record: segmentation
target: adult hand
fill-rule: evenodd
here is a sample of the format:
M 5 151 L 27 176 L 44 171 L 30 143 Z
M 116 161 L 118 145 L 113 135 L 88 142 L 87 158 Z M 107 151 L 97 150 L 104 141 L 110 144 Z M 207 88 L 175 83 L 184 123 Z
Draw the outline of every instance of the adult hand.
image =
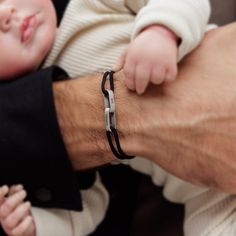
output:
M 154 87 L 150 88 L 146 95 L 138 97 L 130 96 L 130 103 L 137 106 L 133 119 L 129 124 L 135 134 L 136 131 L 135 145 L 129 153 L 143 156 L 152 160 L 173 174 L 193 183 L 198 184 L 202 184 L 215 187 L 230 193 L 236 193 L 236 61 L 236 46 L 235 42 L 236 32 L 236 23 L 224 27 L 213 30 L 207 33 L 201 45 L 181 63 L 178 77 L 176 82 L 160 87 L 158 91 Z M 128 121 L 126 114 L 126 122 Z M 128 114 L 129 110 L 125 112 Z
M 235 43 L 236 33 L 236 23 L 208 32 L 201 45 L 181 63 L 178 77 L 175 82 L 159 87 L 150 87 L 144 95 L 140 96 L 128 90 L 124 83 L 124 77 L 122 72 L 115 74 L 116 83 L 115 88 L 117 123 L 123 149 L 128 154 L 142 156 L 154 161 L 168 171 L 177 176 L 193 183 L 212 186 L 231 193 L 236 193 L 236 84 L 236 71 L 235 67 L 236 49 Z M 103 112 L 104 108 L 102 95 L 100 90 L 101 74 L 82 79 L 65 82 L 58 82 L 54 84 L 54 93 L 60 128 L 74 169 L 88 168 L 110 162 L 114 157 L 110 151 L 105 134 Z

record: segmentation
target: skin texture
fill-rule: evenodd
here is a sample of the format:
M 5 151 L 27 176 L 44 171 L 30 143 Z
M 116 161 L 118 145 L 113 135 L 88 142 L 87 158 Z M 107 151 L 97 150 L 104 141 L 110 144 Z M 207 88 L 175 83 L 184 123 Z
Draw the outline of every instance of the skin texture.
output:
M 175 79 L 177 74 L 177 41 L 178 39 L 176 35 L 166 27 L 159 25 L 151 25 L 143 30 L 130 44 L 127 48 L 123 51 L 118 60 L 117 65 L 115 65 L 114 70 L 119 70 L 124 67 L 125 81 L 128 88 L 135 91 L 139 94 L 143 94 L 150 83 L 155 85 L 159 85 L 165 81 L 171 81 Z
M 0 43 L 1 47 L 0 70 L 0 79 L 2 80 L 14 78 L 36 69 L 49 51 L 54 41 L 56 30 L 56 15 L 54 7 L 50 0 L 5 0 L 0 2 Z M 31 206 L 29 202 L 24 202 L 26 194 L 22 186 L 12 186 L 9 188 L 5 186 L 0 188 L 0 222 L 5 232 L 10 236 L 31 236 L 35 235 L 35 225 L 32 217 L 30 211 Z M 32 16 L 33 16 L 29 27 L 27 28 L 25 24 L 26 18 Z
M 30 202 L 24 202 L 26 195 L 26 191 L 24 190 L 22 185 L 14 185 L 9 188 L 6 186 L 2 186 L 0 189 L 0 219 L 2 227 L 8 236 L 32 236 L 36 235 L 36 230 L 34 221 L 32 216 L 30 212 L 31 206 Z
M 236 32 L 236 23 L 208 32 L 201 45 L 180 64 L 179 71 L 176 82 L 159 86 L 150 86 L 142 97 L 126 88 L 124 72 L 121 71 L 115 74 L 115 90 L 117 123 L 122 147 L 127 154 L 132 155 L 143 156 L 155 162 L 171 173 L 195 184 L 210 186 L 231 193 L 236 193 L 236 78 L 235 62 L 236 48 L 235 44 Z M 54 83 L 53 88 L 58 120 L 66 147 L 73 167 L 78 170 L 92 168 L 109 163 L 115 159 L 109 148 L 105 134 L 103 117 L 104 107 L 100 86 L 102 74 L 84 77 L 77 80 L 62 81 Z M 9 190 L 3 189 L 1 200 L 0 215 L 5 226 L 5 216 L 10 214 L 10 209 L 14 209 L 23 202 L 25 195 L 21 190 L 13 192 L 15 205 L 4 204 L 11 198 L 11 193 L 7 200 L 5 197 Z M 26 225 L 30 220 L 30 213 L 26 204 L 25 209 L 27 217 Z M 18 236 L 23 234 L 12 234 Z
M 236 50 L 235 42 L 236 34 L 236 24 L 234 23 L 208 32 L 200 46 L 180 63 L 177 81 L 157 87 L 150 85 L 144 95 L 140 96 L 128 89 L 125 84 L 125 77 L 123 71 L 115 73 L 115 95 L 117 123 L 122 147 L 127 154 L 145 157 L 155 162 L 171 173 L 193 183 L 213 187 L 229 193 L 236 193 L 236 80 L 235 60 Z M 76 170 L 87 169 L 107 164 L 115 159 L 109 148 L 105 134 L 104 123 L 104 105 L 100 86 L 102 75 L 98 74 L 78 79 L 57 82 L 53 84 L 54 97 L 58 120 L 71 163 Z
M 195 184 L 211 186 L 230 193 L 236 193 L 236 135 L 236 114 L 236 79 L 235 61 L 236 49 L 234 41 L 236 34 L 236 23 L 208 32 L 201 45 L 182 62 L 179 68 L 179 72 L 176 82 L 163 85 L 159 87 L 150 86 L 143 96 L 139 96 L 126 88 L 122 71 L 115 74 L 115 87 L 117 123 L 122 147 L 126 153 L 132 155 L 143 156 L 155 162 L 171 173 Z M 58 82 L 53 85 L 58 118 L 65 144 L 69 153 L 71 162 L 75 169 L 86 169 L 108 163 L 115 159 L 109 149 L 105 135 L 103 119 L 103 100 L 100 89 L 101 75 L 95 75 L 77 80 Z
M 54 6 L 50 0 L 5 0 L 0 2 L 0 41 L 1 47 L 0 70 L 0 79 L 10 79 L 36 69 L 48 52 L 53 43 L 56 31 L 56 18 Z M 23 33 L 24 24 L 24 20 L 28 17 L 33 15 L 34 17 L 32 27 L 28 27 L 28 32 Z M 27 33 L 32 30 L 32 33 Z M 9 71 L 9 65 L 11 69 Z
M 0 79 L 12 79 L 36 69 L 45 57 L 51 47 L 55 37 L 56 27 L 56 21 L 55 10 L 50 0 L 5 0 L 0 3 L 0 42 L 1 46 L 0 71 Z M 149 82 L 156 84 L 162 83 L 165 77 L 169 78 L 174 77 L 177 71 L 176 60 L 177 51 L 176 36 L 165 27 L 156 25 L 144 29 L 131 45 L 126 57 L 122 59 L 124 63 L 121 67 L 125 66 L 126 75 L 128 75 L 128 69 L 131 68 L 135 71 L 137 67 L 136 73 L 126 77 L 133 78 L 136 85 L 136 91 L 140 94 L 144 92 Z M 35 225 L 30 210 L 30 202 L 24 202 L 26 193 L 22 186 L 11 186 L 10 188 L 3 186 L 0 190 L 0 218 L 1 224 L 5 232 L 10 236 L 34 236 L 36 233 Z M 98 143 L 96 149 L 92 150 L 90 146 L 85 148 L 89 150 L 93 151 L 92 157 L 97 156 L 97 152 L 110 152 L 105 141 L 102 145 Z M 93 131 L 90 125 L 89 138 L 93 137 L 95 139 L 102 135 L 104 140 L 103 129 Z M 26 18 L 33 15 L 34 19 L 29 23 L 30 27 L 23 32 Z M 143 55 L 142 60 L 136 64 L 135 58 L 139 58 L 142 53 Z M 96 117 L 97 121 L 103 121 L 102 113 L 100 117 Z M 149 50 L 144 49 L 143 45 L 146 45 L 148 40 Z M 139 74 L 147 74 L 149 71 L 149 76 L 138 77 Z M 106 163 L 110 161 L 110 157 L 105 157 L 104 162 Z M 160 59 L 154 63 L 156 55 L 160 55 Z M 82 142 L 82 140 L 77 138 L 72 142 Z M 100 165 L 100 160 L 96 163 L 92 162 L 95 166 Z M 75 147 L 72 147 L 71 154 L 73 156 Z M 153 71 L 153 66 L 159 69 Z M 131 88 L 129 85 L 129 80 L 125 83 Z M 89 158 L 87 164 L 91 165 Z M 147 67 L 143 64 L 145 60 Z M 11 65 L 11 69 L 9 71 L 9 65 Z M 80 104 L 82 109 L 84 104 Z M 71 96 L 68 92 L 67 96 Z M 86 98 L 90 97 L 86 94 Z M 103 122 L 99 123 L 103 126 Z

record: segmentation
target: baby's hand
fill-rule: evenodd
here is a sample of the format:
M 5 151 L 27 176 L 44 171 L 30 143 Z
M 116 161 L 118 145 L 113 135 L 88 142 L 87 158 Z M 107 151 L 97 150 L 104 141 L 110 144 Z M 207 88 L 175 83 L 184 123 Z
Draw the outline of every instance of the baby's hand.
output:
M 148 27 L 144 30 L 133 40 L 129 46 L 121 55 L 114 70 L 123 68 L 125 76 L 125 82 L 128 88 L 135 91 L 139 94 L 144 93 L 149 83 L 157 85 L 161 84 L 165 81 L 169 81 L 174 80 L 177 74 L 177 36 L 171 31 L 163 26 L 157 25 L 153 25 Z
M 8 187 L 4 186 L 0 188 L 0 221 L 3 229 L 8 236 L 35 236 L 35 224 L 32 217 L 30 209 L 32 208 L 29 202 L 23 202 L 26 196 L 26 192 L 21 185 L 10 186 L 10 190 Z

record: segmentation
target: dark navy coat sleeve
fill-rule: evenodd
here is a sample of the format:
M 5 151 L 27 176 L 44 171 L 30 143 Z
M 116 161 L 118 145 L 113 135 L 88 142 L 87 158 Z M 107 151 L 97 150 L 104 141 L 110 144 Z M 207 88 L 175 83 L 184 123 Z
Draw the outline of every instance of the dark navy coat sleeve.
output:
M 0 184 L 13 184 L 22 183 L 26 189 L 28 194 L 28 198 L 35 206 L 63 208 L 77 210 L 82 210 L 79 188 L 86 188 L 90 187 L 94 180 L 94 173 L 86 173 L 82 175 L 78 175 L 73 171 L 67 155 L 58 124 L 54 104 L 52 86 L 53 81 L 63 77 L 67 77 L 64 71 L 54 66 L 46 69 L 43 69 L 12 81 L 0 82 Z M 54 1 L 57 12 L 59 23 L 62 16 L 68 0 Z
M 34 73 L 19 79 L 13 81 L 0 83 L 0 184 L 12 184 L 23 183 L 28 193 L 29 200 L 36 206 L 53 207 L 59 207 L 71 209 L 81 209 L 80 195 L 78 189 L 78 185 L 74 173 L 70 164 L 58 125 L 53 99 L 52 88 L 52 80 L 66 75 L 60 68 L 52 67 Z
M 36 72 L 22 78 L 19 78 L 13 81 L 0 83 L 0 184 L 12 184 L 23 183 L 27 191 L 29 199 L 33 205 L 45 207 L 57 207 L 78 210 L 82 210 L 80 194 L 78 190 L 78 181 L 70 165 L 57 122 L 52 93 L 52 81 L 57 79 L 65 74 L 59 68 L 54 67 Z M 59 24 L 68 1 L 69 0 L 53 0 L 57 13 Z

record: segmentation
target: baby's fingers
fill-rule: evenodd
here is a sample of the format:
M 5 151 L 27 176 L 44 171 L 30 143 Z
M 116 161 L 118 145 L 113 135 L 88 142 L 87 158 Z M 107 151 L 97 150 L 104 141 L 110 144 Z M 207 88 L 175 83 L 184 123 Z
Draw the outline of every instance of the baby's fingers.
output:
M 160 66 L 159 67 L 157 66 L 153 68 L 152 67 L 151 79 L 151 83 L 157 85 L 161 84 L 165 80 L 165 76 L 166 72 L 165 68 Z
M 25 236 L 32 235 L 32 234 L 34 230 L 33 224 L 34 225 L 32 216 L 27 216 L 18 226 L 11 231 L 11 235 L 14 236 Z
M 149 66 L 143 65 L 142 64 L 136 67 L 135 76 L 135 84 L 136 92 L 141 95 L 142 94 L 144 93 L 148 85 L 150 78 L 151 73 L 150 68 Z
M 3 227 L 7 230 L 11 230 L 15 228 L 19 223 L 20 222 L 24 220 L 24 218 L 26 218 L 29 213 L 31 205 L 29 202 L 25 202 L 21 204 L 9 215 L 1 222 Z
M 23 201 L 26 196 L 26 191 L 24 190 L 22 190 L 14 194 L 7 198 L 6 199 L 0 208 L 0 217 L 1 219 L 5 219 L 10 213 L 14 211 L 17 206 Z
M 9 196 L 15 194 L 17 192 L 21 191 L 23 189 L 23 185 L 19 184 L 18 185 L 14 185 L 10 186 L 9 193 L 8 194 Z
M 113 67 L 112 69 L 113 71 L 117 71 L 121 70 L 124 66 L 128 50 L 128 47 L 126 47 L 122 52 L 118 58 L 117 62 L 116 63 Z
M 5 186 L 0 187 L 0 205 L 5 201 L 5 197 L 7 193 L 8 195 L 9 190 L 8 186 L 4 185 Z
M 126 62 L 124 67 L 125 83 L 127 87 L 131 90 L 135 90 L 135 65 L 132 63 L 128 63 Z
M 174 80 L 175 80 L 176 76 L 177 78 L 178 69 L 176 64 L 172 66 L 167 69 L 166 76 L 166 82 L 170 82 Z

